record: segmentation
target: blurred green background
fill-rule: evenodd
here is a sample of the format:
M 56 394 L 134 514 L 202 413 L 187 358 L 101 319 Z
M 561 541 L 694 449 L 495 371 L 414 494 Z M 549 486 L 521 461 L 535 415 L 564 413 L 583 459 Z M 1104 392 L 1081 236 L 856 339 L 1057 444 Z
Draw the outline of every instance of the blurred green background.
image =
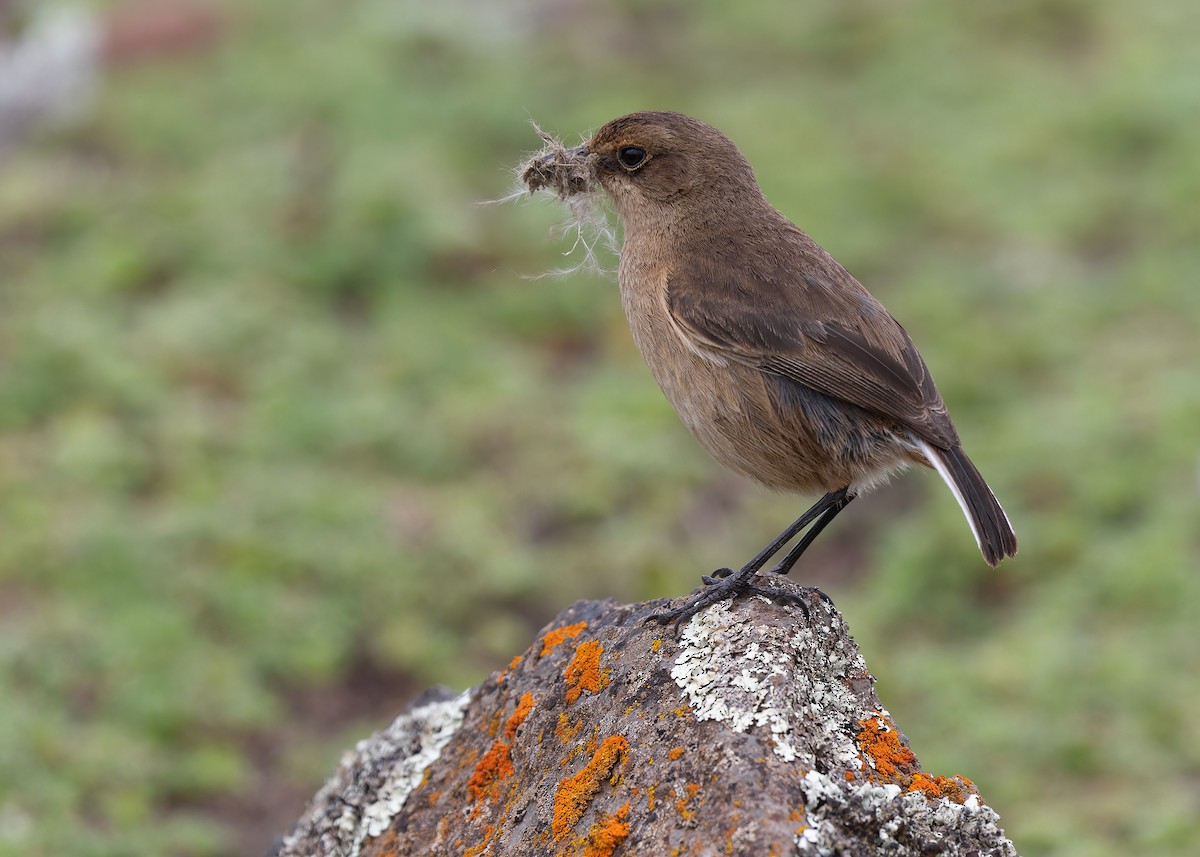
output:
M 1021 539 L 1021 556 L 989 571 L 950 495 L 931 472 L 912 473 L 847 511 L 792 574 L 826 589 L 845 613 L 890 708 L 928 771 L 974 778 L 1023 855 L 1200 854 L 1200 513 L 1200 6 L 1189 0 L 1013 0 L 968 4 L 871 0 L 737 4 L 699 2 L 231 0 L 208 50 L 112 71 L 88 117 L 30 138 L 0 164 L 0 854 L 255 855 L 293 820 L 347 747 L 433 682 L 464 688 L 509 661 L 556 612 L 580 598 L 645 599 L 688 592 L 702 572 L 746 559 L 812 499 L 771 495 L 719 470 L 687 436 L 632 347 L 611 277 L 525 278 L 562 265 L 570 241 L 546 236 L 564 212 L 549 201 L 478 206 L 513 189 L 512 168 L 537 145 L 528 118 L 572 142 L 614 116 L 642 108 L 682 109 L 723 128 L 753 162 L 769 198 L 854 271 L 908 328 L 934 372 L 970 452 L 1008 509 Z

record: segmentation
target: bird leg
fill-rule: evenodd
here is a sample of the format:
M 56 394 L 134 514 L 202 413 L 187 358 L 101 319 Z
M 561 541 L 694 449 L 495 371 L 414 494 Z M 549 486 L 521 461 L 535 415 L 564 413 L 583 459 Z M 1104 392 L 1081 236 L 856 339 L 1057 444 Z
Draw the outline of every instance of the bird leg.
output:
M 798 559 L 819 534 L 856 496 L 846 488 L 825 495 L 813 508 L 810 512 L 827 503 L 820 515 L 806 534 L 769 573 L 787 575 Z
M 663 624 L 673 623 L 678 627 L 685 620 L 711 605 L 724 600 L 729 600 L 750 589 L 755 589 L 751 582 L 756 573 L 793 538 L 812 523 L 813 528 L 785 557 L 771 572 L 786 574 L 816 536 L 853 498 L 848 487 L 827 493 L 737 572 L 725 567 L 702 577 L 705 588 L 691 597 L 680 607 L 650 616 L 647 621 L 653 620 Z

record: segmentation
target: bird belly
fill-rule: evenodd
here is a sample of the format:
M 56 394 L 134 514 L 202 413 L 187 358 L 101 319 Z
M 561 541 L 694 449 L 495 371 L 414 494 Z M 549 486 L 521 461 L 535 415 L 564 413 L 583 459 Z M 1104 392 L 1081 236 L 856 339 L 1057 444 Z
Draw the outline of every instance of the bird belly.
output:
M 663 390 L 694 437 L 719 463 L 770 488 L 799 493 L 822 493 L 850 486 L 865 488 L 886 481 L 888 474 L 905 466 L 908 458 L 890 431 L 855 424 L 824 426 L 787 407 L 781 408 L 771 388 L 772 380 L 757 369 L 740 365 L 706 366 L 699 362 L 685 378 L 658 379 Z

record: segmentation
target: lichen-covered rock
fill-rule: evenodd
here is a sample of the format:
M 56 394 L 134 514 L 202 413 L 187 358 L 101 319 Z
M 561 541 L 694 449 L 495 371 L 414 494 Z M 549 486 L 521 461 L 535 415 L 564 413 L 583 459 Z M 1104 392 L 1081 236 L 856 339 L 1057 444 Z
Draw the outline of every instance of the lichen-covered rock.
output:
M 468 692 L 418 702 L 385 730 L 358 744 L 275 853 L 281 857 L 390 857 L 394 855 L 576 855 L 891 855 L 970 854 L 1015 857 L 1016 852 L 969 779 L 925 774 L 900 731 L 874 693 L 874 681 L 836 609 L 813 592 L 781 580 L 773 586 L 794 598 L 787 604 L 756 595 L 713 606 L 694 617 L 680 633 L 643 621 L 663 603 L 624 606 L 609 602 L 582 602 L 568 609 L 505 669 Z

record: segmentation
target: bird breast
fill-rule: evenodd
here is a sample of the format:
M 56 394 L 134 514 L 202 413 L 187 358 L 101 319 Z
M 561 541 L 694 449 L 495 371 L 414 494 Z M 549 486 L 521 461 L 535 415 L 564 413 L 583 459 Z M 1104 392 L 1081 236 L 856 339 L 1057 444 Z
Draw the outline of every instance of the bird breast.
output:
M 653 259 L 639 258 L 638 254 L 623 252 L 620 273 L 622 302 L 636 344 L 664 394 L 694 437 L 719 463 L 772 489 L 808 493 L 833 490 L 858 481 L 852 463 L 841 463 L 827 453 L 796 416 L 780 409 L 767 378 L 760 370 L 727 359 L 692 342 L 672 321 L 666 306 L 667 268 Z

